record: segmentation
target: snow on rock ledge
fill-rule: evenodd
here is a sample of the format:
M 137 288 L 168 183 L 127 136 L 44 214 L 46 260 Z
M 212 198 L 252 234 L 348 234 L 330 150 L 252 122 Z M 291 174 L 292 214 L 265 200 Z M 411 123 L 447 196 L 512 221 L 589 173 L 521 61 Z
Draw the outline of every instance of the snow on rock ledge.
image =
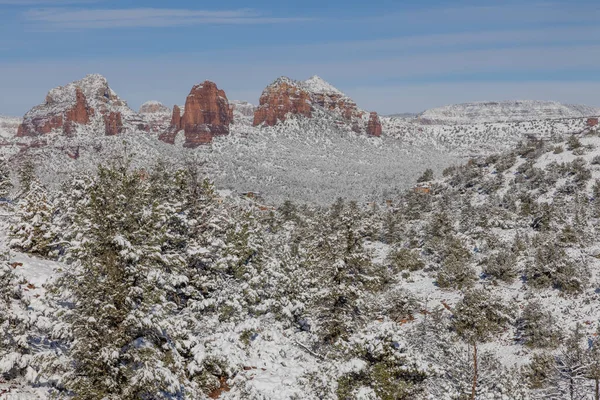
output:
M 50 90 L 46 97 L 45 102 L 33 108 L 25 114 L 23 121 L 18 130 L 17 137 L 30 136 L 35 137 L 57 131 L 69 135 L 74 134 L 78 127 L 88 125 L 95 121 L 105 126 L 105 134 L 110 135 L 122 133 L 125 120 L 133 119 L 135 113 L 128 107 L 126 102 L 118 97 L 116 93 L 109 87 L 107 80 L 102 75 L 92 74 L 78 81 Z
M 501 122 L 511 122 L 568 118 L 577 118 L 600 115 L 600 109 L 582 105 L 569 105 L 551 101 L 522 100 L 518 101 L 484 102 L 478 102 L 450 105 L 428 110 L 422 113 L 418 118 L 423 124 L 467 124 Z
M 254 126 L 264 125 L 271 126 L 284 121 L 292 114 L 309 118 L 313 118 L 315 109 L 321 109 L 339 119 L 340 124 L 349 124 L 355 132 L 367 132 L 365 112 L 357 107 L 356 103 L 342 92 L 318 76 L 314 76 L 305 81 L 297 81 L 282 76 L 266 87 L 260 98 L 260 102 L 254 113 Z

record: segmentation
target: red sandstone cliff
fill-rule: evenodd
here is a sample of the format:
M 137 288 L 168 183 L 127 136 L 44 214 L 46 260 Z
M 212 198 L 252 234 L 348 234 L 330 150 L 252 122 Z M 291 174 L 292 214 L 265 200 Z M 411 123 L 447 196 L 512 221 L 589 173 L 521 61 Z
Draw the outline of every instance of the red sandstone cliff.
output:
M 371 112 L 369 118 L 369 120 L 367 126 L 367 134 L 373 136 L 377 136 L 377 137 L 381 136 L 382 132 L 382 127 L 378 114 L 375 112 Z
M 69 135 L 75 134 L 78 127 L 89 125 L 96 117 L 101 117 L 105 125 L 105 134 L 112 135 L 122 133 L 125 117 L 130 118 L 135 114 L 127 106 L 126 102 L 120 99 L 109 86 L 105 78 L 99 75 L 88 75 L 83 79 L 69 84 L 63 87 L 58 87 L 49 91 L 44 103 L 33 108 L 24 116 L 22 124 L 18 128 L 17 137 L 34 137 L 44 135 L 56 131 Z
M 206 81 L 201 84 L 194 86 L 187 98 L 183 115 L 177 106 L 174 107 L 171 121 L 171 125 L 168 130 L 161 135 L 159 139 L 168 143 L 174 143 L 177 132 L 183 129 L 185 137 L 184 147 L 196 147 L 202 144 L 211 143 L 213 136 L 229 134 L 229 126 L 233 121 L 233 110 L 230 106 L 225 92 L 217 87 L 215 83 Z

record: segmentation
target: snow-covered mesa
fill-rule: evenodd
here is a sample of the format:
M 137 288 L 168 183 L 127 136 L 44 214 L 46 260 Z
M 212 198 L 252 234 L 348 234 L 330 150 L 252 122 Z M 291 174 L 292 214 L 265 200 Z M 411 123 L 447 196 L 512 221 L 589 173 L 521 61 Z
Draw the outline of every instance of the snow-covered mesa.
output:
M 600 108 L 581 105 L 575 105 L 563 104 L 553 101 L 521 100 L 517 101 L 479 102 L 450 105 L 427 110 L 417 117 L 422 123 L 445 124 L 471 124 L 501 122 L 516 122 L 523 121 L 588 117 L 600 115 Z

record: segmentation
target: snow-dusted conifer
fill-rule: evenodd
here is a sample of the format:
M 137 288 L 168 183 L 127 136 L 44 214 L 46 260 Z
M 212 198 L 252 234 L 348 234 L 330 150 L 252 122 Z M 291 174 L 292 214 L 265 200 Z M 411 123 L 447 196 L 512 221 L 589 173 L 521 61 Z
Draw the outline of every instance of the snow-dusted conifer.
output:
M 10 170 L 7 163 L 5 159 L 0 159 L 0 198 L 6 198 L 9 194 L 9 193 L 13 186 L 11 180 L 10 174 Z
M 56 239 L 56 234 L 52 227 L 52 222 L 54 210 L 53 204 L 49 199 L 46 191 L 38 181 L 35 180 L 29 184 L 29 190 L 22 196 L 17 205 L 16 220 L 10 228 L 10 246 L 20 251 L 38 255 L 44 257 L 55 257 L 57 254 L 55 243 Z
M 146 398 L 168 398 L 185 393 L 186 382 L 177 343 L 173 341 L 170 315 L 177 307 L 170 292 L 171 282 L 178 277 L 177 271 L 182 267 L 181 259 L 171 254 L 163 254 L 160 247 L 165 240 L 165 218 L 160 206 L 149 195 L 149 188 L 139 171 L 131 171 L 126 164 L 110 168 L 100 166 L 97 177 L 89 189 L 89 201 L 81 205 L 75 226 L 78 240 L 71 250 L 77 261 L 63 280 L 66 300 L 71 300 L 75 306 L 65 315 L 71 326 L 73 340 L 69 353 L 75 368 L 64 377 L 65 387 L 80 398 L 93 399 L 116 398 L 123 399 Z

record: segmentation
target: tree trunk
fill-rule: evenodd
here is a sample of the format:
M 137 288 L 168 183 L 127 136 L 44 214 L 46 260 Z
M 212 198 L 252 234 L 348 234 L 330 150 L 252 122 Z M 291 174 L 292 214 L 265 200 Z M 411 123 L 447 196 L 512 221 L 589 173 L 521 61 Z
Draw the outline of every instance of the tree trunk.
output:
M 478 375 L 477 353 L 477 346 L 476 342 L 473 342 L 473 364 L 474 368 L 473 379 L 471 396 L 470 400 L 475 400 L 476 396 L 477 383 Z
M 596 377 L 595 380 L 595 400 L 600 400 L 600 377 Z
M 574 381 L 573 377 L 572 372 L 571 370 L 571 374 L 569 378 L 569 384 L 570 400 L 574 400 Z

